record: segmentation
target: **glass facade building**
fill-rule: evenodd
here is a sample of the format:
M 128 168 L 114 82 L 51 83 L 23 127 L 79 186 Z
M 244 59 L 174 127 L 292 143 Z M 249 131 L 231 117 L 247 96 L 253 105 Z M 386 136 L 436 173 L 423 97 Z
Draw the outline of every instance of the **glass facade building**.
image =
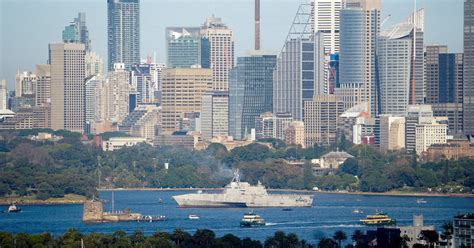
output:
M 463 127 L 466 134 L 474 135 L 474 0 L 465 0 L 464 5 L 464 72 L 463 95 L 463 117 L 464 123 Z
M 255 127 L 256 119 L 263 113 L 272 111 L 273 99 L 273 73 L 276 63 L 276 55 L 260 55 L 256 54 L 237 58 L 237 64 L 231 72 L 231 76 L 229 88 L 229 134 L 236 139 L 244 139 L 251 131 Z
M 82 12 L 79 12 L 77 18 L 74 18 L 74 21 L 69 24 L 71 25 L 66 26 L 62 33 L 62 38 L 65 43 L 80 43 L 85 45 L 86 51 L 90 51 L 90 46 L 89 33 L 88 29 L 86 25 L 86 14 Z
M 166 34 L 167 40 L 166 44 L 167 58 L 167 68 L 189 68 L 193 66 L 197 66 L 201 64 L 201 45 L 200 28 L 174 27 L 170 27 L 166 29 Z
M 112 71 L 114 63 L 125 63 L 125 70 L 130 70 L 132 64 L 136 64 L 140 63 L 140 0 L 107 0 L 108 10 L 108 21 L 107 25 L 108 33 L 108 71 Z

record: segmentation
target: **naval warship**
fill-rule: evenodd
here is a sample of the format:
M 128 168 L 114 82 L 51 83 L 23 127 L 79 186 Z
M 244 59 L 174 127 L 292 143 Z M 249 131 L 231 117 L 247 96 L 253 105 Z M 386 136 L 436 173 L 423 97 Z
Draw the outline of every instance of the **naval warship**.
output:
M 312 205 L 313 195 L 291 194 L 269 194 L 265 188 L 259 181 L 257 185 L 253 185 L 253 186 L 246 182 L 241 182 L 238 171 L 236 171 L 232 180 L 224 189 L 223 193 L 203 193 L 201 190 L 196 193 L 173 196 L 173 198 L 180 207 L 211 207 L 232 207 L 238 208 L 274 207 L 282 207 L 286 208 L 291 207 L 309 207 Z

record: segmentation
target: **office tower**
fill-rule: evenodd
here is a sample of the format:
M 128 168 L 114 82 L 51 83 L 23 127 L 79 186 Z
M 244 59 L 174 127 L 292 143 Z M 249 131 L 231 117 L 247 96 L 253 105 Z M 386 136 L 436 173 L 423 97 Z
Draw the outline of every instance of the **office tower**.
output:
M 113 70 L 113 65 L 116 63 L 125 63 L 125 70 L 130 70 L 132 64 L 140 64 L 140 0 L 107 0 L 108 10 L 108 20 L 107 24 L 108 34 L 108 71 Z
M 63 42 L 66 43 L 80 43 L 85 45 L 85 47 L 86 51 L 90 51 L 91 47 L 90 46 L 89 33 L 88 29 L 86 25 L 86 13 L 80 12 L 77 18 L 74 18 L 74 21 L 69 24 L 71 25 L 66 26 L 62 33 Z
M 419 9 L 406 19 L 406 23 L 412 26 L 411 33 L 406 35 L 411 38 L 412 46 L 411 65 L 411 75 L 409 97 L 409 104 L 424 104 L 426 95 L 425 88 L 424 72 L 425 68 L 424 63 L 424 9 Z
M 234 65 L 234 39 L 232 30 L 223 23 L 221 18 L 208 17 L 201 28 L 201 33 L 202 37 L 208 40 L 209 52 L 209 59 L 210 67 L 201 66 L 205 68 L 212 68 L 213 72 L 213 89 L 217 91 L 228 91 L 228 84 L 230 71 Z
M 407 114 L 405 124 L 405 148 L 407 152 L 411 152 L 415 151 L 416 147 L 416 125 L 423 121 L 427 119 L 433 119 L 433 113 L 431 105 L 409 105 L 407 110 Z
M 237 57 L 237 66 L 232 69 L 229 90 L 229 135 L 236 139 L 243 139 L 248 135 L 255 126 L 256 119 L 260 114 L 273 111 L 273 73 L 276 63 L 276 55 L 267 55 L 261 52 L 250 52 L 246 57 Z
M 96 53 L 94 52 L 87 52 L 85 57 L 86 69 L 86 77 L 97 75 L 104 75 L 104 63 L 102 57 Z
M 318 33 L 314 35 L 314 40 L 297 38 L 286 41 L 285 46 L 277 60 L 276 68 L 274 73 L 273 92 L 273 113 L 290 112 L 295 120 L 302 120 L 304 115 L 303 110 L 304 106 L 304 102 L 312 100 L 314 95 L 318 95 L 327 94 L 327 85 L 324 84 L 324 50 L 322 36 Z
M 334 95 L 322 95 L 318 96 L 315 96 L 312 101 L 305 101 L 305 114 L 304 119 L 305 139 L 306 147 L 311 147 L 316 144 L 320 145 L 329 146 L 337 141 L 337 130 L 339 117 L 344 111 L 344 104 Z
M 197 67 L 201 66 L 201 41 L 200 28 L 190 27 L 167 27 L 166 30 L 166 37 L 167 65 L 168 68 L 186 68 Z
M 412 61 L 411 57 L 413 47 L 410 35 L 413 29 L 412 25 L 407 23 L 403 23 L 394 26 L 381 33 L 379 40 L 377 49 L 378 57 L 379 84 L 380 104 L 381 114 L 386 115 L 405 116 L 407 112 L 407 106 L 409 105 Z
M 36 79 L 36 75 L 32 72 L 27 71 L 21 72 L 18 70 L 16 75 L 15 94 L 16 97 L 21 97 L 27 95 L 34 95 L 35 91 Z
M 255 0 L 255 39 L 255 43 L 254 47 L 256 51 L 260 50 L 261 39 L 260 34 L 260 0 Z
M 335 93 L 335 89 L 339 87 L 339 55 L 337 54 L 329 54 L 331 55 L 326 55 L 326 61 L 328 61 L 328 64 L 327 75 L 325 76 L 327 79 L 328 94 L 333 94 Z
M 150 64 L 142 63 L 138 64 L 133 64 L 131 67 L 131 81 L 132 89 L 134 89 L 138 92 L 137 99 L 137 103 L 150 103 L 154 102 L 155 98 L 154 94 L 155 90 L 155 86 L 152 81 L 151 68 Z
M 339 53 L 339 34 L 340 12 L 343 4 L 343 0 L 312 0 L 311 3 L 311 28 L 313 33 L 320 32 L 323 36 L 325 52 L 327 54 L 335 54 Z
M 400 117 L 389 115 L 383 115 L 383 114 L 379 116 L 380 120 L 379 121 L 380 125 L 379 130 L 380 130 L 379 145 L 380 151 L 385 152 L 389 151 L 400 150 L 405 147 L 405 117 Z
M 273 138 L 279 139 L 284 141 L 285 139 L 285 130 L 293 123 L 294 119 L 291 113 L 276 113 L 274 119 L 275 117 L 274 124 L 274 132 L 275 134 Z
M 224 136 L 228 136 L 228 92 L 222 91 L 215 91 L 211 92 L 206 92 L 203 94 L 202 101 L 201 124 L 202 124 L 202 136 L 203 140 L 210 140 L 214 137 Z
M 304 123 L 301 121 L 293 121 L 290 125 L 290 126 L 285 129 L 285 136 L 284 134 L 285 139 L 284 140 L 286 144 L 291 145 L 298 145 L 302 147 L 303 148 L 305 148 L 305 140 Z
M 49 45 L 49 60 L 51 67 L 51 128 L 55 130 L 63 129 L 71 131 L 80 132 L 84 132 L 84 114 L 85 110 L 84 101 L 85 60 L 85 45 L 72 43 L 57 43 Z
M 445 45 L 432 45 L 426 46 L 425 59 L 425 67 L 426 95 L 426 104 L 431 104 L 438 103 L 440 93 L 439 88 L 439 55 L 444 53 L 448 53 L 448 47 Z
M 438 82 L 439 94 L 436 103 L 432 104 L 434 116 L 447 116 L 449 120 L 449 125 L 448 129 L 451 134 L 463 132 L 463 116 L 462 112 L 463 110 L 462 106 L 463 100 L 463 54 L 461 53 L 456 54 L 452 53 L 445 53 L 443 54 L 439 54 L 439 63 Z
M 35 96 L 35 106 L 48 105 L 51 103 L 51 65 L 47 64 L 38 64 L 40 65 L 36 65 L 36 68 L 35 73 L 37 77 L 35 89 L 36 89 Z
M 7 109 L 7 94 L 8 90 L 7 89 L 7 85 L 6 80 L 0 80 L 0 112 L 4 113 L 3 112 Z
M 129 113 L 129 103 L 130 101 L 129 96 L 131 88 L 129 81 L 129 72 L 125 70 L 125 65 L 122 63 L 115 63 L 114 66 L 114 71 L 108 73 L 107 80 L 102 89 L 103 112 L 103 119 L 110 122 L 121 123 Z
M 464 133 L 467 134 L 474 135 L 474 0 L 465 0 L 464 5 L 464 72 L 463 95 L 463 114 L 464 126 L 463 124 Z
M 101 121 L 102 100 L 101 102 L 103 79 L 99 76 L 91 76 L 85 79 L 85 120 L 86 126 L 90 125 L 96 121 Z M 90 133 L 90 129 L 89 131 L 88 133 Z
M 339 76 L 341 91 L 336 90 L 336 94 L 340 95 L 344 98 L 344 102 L 348 102 L 347 106 L 350 107 L 364 102 L 368 104 L 370 108 L 370 112 L 374 117 L 378 112 L 376 74 L 376 48 L 377 40 L 380 30 L 380 13 L 381 5 L 380 0 L 346 0 L 346 7 L 340 11 L 340 37 Z
M 167 68 L 162 71 L 162 121 L 161 126 L 163 132 L 169 132 L 180 131 L 179 125 L 181 120 L 185 118 L 186 113 L 201 112 L 202 110 L 203 93 L 212 90 L 212 69 L 188 68 Z

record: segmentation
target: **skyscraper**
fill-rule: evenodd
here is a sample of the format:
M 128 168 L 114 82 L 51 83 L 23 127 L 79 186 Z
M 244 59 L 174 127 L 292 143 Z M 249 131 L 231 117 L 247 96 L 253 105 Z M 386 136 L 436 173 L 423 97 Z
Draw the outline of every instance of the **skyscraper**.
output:
M 466 134 L 474 135 L 474 0 L 465 0 L 464 5 L 464 65 L 463 102 L 463 117 L 464 123 L 463 127 Z
M 15 94 L 16 97 L 21 97 L 27 95 L 35 95 L 36 75 L 32 72 L 30 72 L 26 71 L 22 72 L 18 71 L 16 75 Z
M 256 52 L 250 52 L 248 56 L 237 58 L 237 64 L 231 72 L 231 76 L 229 90 L 229 135 L 236 139 L 242 139 L 247 136 L 255 126 L 256 118 L 262 114 L 273 110 L 273 71 L 276 64 L 276 55 L 266 55 L 265 53 L 254 51 Z
M 203 93 L 202 102 L 201 122 L 202 128 L 202 136 L 203 140 L 210 140 L 214 137 L 223 136 L 228 136 L 228 99 L 229 97 L 228 92 L 222 91 L 213 91 Z
M 425 60 L 425 67 L 426 95 L 426 103 L 430 104 L 439 103 L 439 93 L 440 95 L 439 86 L 439 55 L 443 53 L 447 53 L 449 48 L 445 45 L 430 45 L 426 47 Z
M 86 51 L 90 51 L 90 46 L 89 33 L 88 29 L 86 25 L 86 14 L 82 12 L 79 12 L 77 18 L 74 18 L 74 21 L 69 24 L 71 25 L 66 26 L 62 34 L 63 42 L 66 43 L 81 43 L 85 45 L 85 47 Z
M 340 15 L 340 11 L 342 7 L 342 0 L 312 0 L 311 3 L 311 17 L 312 33 L 320 32 L 322 34 L 324 41 L 325 52 L 328 54 L 334 54 L 339 53 L 339 31 Z
M 129 81 L 129 72 L 125 70 L 125 65 L 122 63 L 115 63 L 114 66 L 114 71 L 108 73 L 107 81 L 106 82 L 101 90 L 102 94 L 101 99 L 103 108 L 103 119 L 110 122 L 115 122 L 120 124 L 127 116 L 129 112 L 129 103 L 130 101 L 129 96 L 131 87 Z
M 340 87 L 345 90 L 339 92 L 345 100 L 353 100 L 354 102 L 349 103 L 349 107 L 365 102 L 369 105 L 371 114 L 376 115 L 378 111 L 377 97 L 376 70 L 376 48 L 377 40 L 380 30 L 380 13 L 381 5 L 380 0 L 346 0 L 346 7 L 340 11 L 340 42 L 339 73 Z
M 92 123 L 101 119 L 101 110 L 102 105 L 101 102 L 101 98 L 103 79 L 99 76 L 91 76 L 85 79 L 85 117 L 86 127 Z
M 166 30 L 166 41 L 167 63 L 166 63 L 168 68 L 189 68 L 193 66 L 201 66 L 201 41 L 200 28 L 194 27 L 167 27 Z
M 208 17 L 201 28 L 201 33 L 202 37 L 208 40 L 209 52 L 209 59 L 210 67 L 213 71 L 213 89 L 217 91 L 228 91 L 229 85 L 229 79 L 230 71 L 234 65 L 234 44 L 233 31 L 223 23 L 221 18 Z M 205 68 L 209 67 L 203 66 Z
M 84 132 L 84 118 L 85 108 L 84 104 L 85 56 L 85 44 L 63 43 L 49 44 L 49 60 L 51 67 L 51 128 L 56 130 L 63 129 L 71 131 L 80 132 Z
M 124 63 L 127 70 L 130 70 L 132 64 L 136 64 L 140 63 L 140 0 L 107 0 L 108 10 L 108 21 L 107 25 L 108 31 L 108 69 L 109 71 L 113 70 L 113 65 L 116 63 Z
M 141 63 L 139 64 L 133 64 L 131 67 L 131 81 L 132 89 L 138 91 L 137 100 L 138 103 L 151 103 L 155 101 L 155 96 L 154 94 L 155 90 L 155 86 L 152 79 L 151 70 L 151 64 Z
M 273 79 L 273 113 L 279 113 L 286 112 L 291 114 L 295 120 L 303 120 L 303 115 L 304 102 L 312 100 L 314 95 L 327 94 L 327 85 L 324 84 L 324 50 L 322 36 L 318 32 L 312 40 L 304 38 L 298 38 L 287 40 L 285 46 L 277 60 L 277 63 Z
M 260 30 L 260 0 L 255 0 L 255 14 L 254 19 L 255 23 L 255 38 L 255 42 L 254 47 L 256 51 L 260 50 L 261 41 Z
M 168 132 L 179 131 L 179 122 L 184 118 L 187 113 L 202 112 L 202 104 L 204 92 L 212 90 L 212 69 L 190 68 L 170 68 L 162 70 L 162 132 Z
M 377 50 L 378 58 L 380 98 L 380 103 L 381 114 L 399 116 L 405 116 L 407 112 L 407 108 L 409 104 L 409 98 L 411 78 L 412 58 L 412 41 L 410 34 L 413 30 L 413 26 L 407 23 L 403 23 L 394 26 L 381 33 L 378 44 Z
M 7 85 L 6 80 L 0 80 L 0 112 L 1 112 L 7 109 Z
M 47 64 L 36 65 L 35 75 L 36 73 L 37 77 L 35 91 L 35 105 L 37 106 L 48 105 L 51 103 L 51 65 Z

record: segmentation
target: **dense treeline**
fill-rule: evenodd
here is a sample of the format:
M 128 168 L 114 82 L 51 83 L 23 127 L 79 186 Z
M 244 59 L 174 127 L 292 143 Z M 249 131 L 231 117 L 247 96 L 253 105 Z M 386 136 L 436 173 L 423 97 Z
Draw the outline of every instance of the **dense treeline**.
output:
M 300 240 L 294 233 L 286 234 L 280 231 L 276 232 L 274 236 L 268 237 L 264 243 L 248 238 L 242 239 L 231 234 L 227 234 L 221 237 L 217 237 L 213 231 L 205 229 L 199 229 L 192 235 L 180 229 L 176 229 L 174 232 L 170 233 L 158 231 L 148 237 L 140 230 L 136 230 L 133 234 L 128 235 L 123 231 L 117 231 L 112 234 L 100 234 L 96 233 L 86 234 L 82 234 L 72 228 L 64 234 L 56 238 L 47 233 L 41 234 L 31 234 L 19 233 L 14 236 L 10 233 L 0 232 L 0 247 L 10 248 L 11 247 L 33 247 L 37 248 L 46 247 L 50 248 L 57 247 L 105 247 L 130 247 L 179 248 L 260 248 L 264 247 L 285 248 L 289 247 L 300 248 L 308 248 L 315 247 L 304 240 Z
M 39 130 L 0 131 L 0 196 L 11 195 L 23 196 L 33 195 L 40 199 L 63 196 L 64 194 L 95 195 L 97 187 L 164 187 L 222 187 L 231 179 L 233 169 L 239 168 L 243 180 L 253 183 L 261 182 L 271 188 L 311 189 L 316 186 L 322 189 L 381 192 L 397 189 L 406 190 L 429 190 L 443 192 L 470 192 L 474 185 L 474 160 L 445 161 L 438 163 L 417 164 L 414 154 L 399 153 L 381 154 L 369 146 L 354 146 L 344 141 L 327 148 L 315 146 L 310 148 L 288 147 L 281 141 L 272 139 L 264 141 L 272 144 L 274 148 L 257 143 L 227 151 L 223 145 L 213 143 L 204 151 L 192 151 L 178 147 L 167 147 L 157 148 L 144 144 L 109 152 L 105 152 L 89 143 L 81 141 L 80 134 L 64 131 L 50 132 L 65 137 L 58 141 L 31 141 L 27 135 L 37 134 Z M 337 173 L 315 178 L 309 161 L 337 148 L 347 151 L 356 157 L 346 161 Z M 290 164 L 286 161 L 299 159 L 307 161 L 303 166 Z M 116 133 L 108 133 L 107 137 L 121 135 Z M 169 169 L 165 170 L 164 163 L 169 163 Z

